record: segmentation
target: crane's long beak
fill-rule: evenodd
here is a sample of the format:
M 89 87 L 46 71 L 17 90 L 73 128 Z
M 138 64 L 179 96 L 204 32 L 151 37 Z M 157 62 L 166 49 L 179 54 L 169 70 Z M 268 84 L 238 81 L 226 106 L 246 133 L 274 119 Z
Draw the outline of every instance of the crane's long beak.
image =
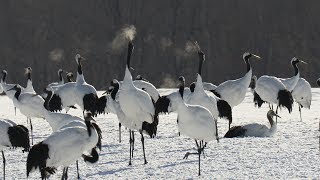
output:
M 263 59 L 259 56 L 254 54 L 251 55 L 255 57 L 258 59 Z
M 307 62 L 300 60 L 301 63 L 308 64 Z
M 12 88 L 7 91 L 15 90 L 15 87 Z
M 275 114 L 276 117 L 281 118 L 279 115 Z

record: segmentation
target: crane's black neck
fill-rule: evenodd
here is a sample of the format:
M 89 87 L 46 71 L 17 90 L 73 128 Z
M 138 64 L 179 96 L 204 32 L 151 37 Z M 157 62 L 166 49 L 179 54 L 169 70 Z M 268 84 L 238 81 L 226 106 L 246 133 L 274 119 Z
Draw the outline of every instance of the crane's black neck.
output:
M 93 127 L 90 120 L 85 119 L 85 123 L 87 128 L 87 130 L 89 137 L 91 137 L 92 131 L 91 132 L 91 127 Z
M 182 100 L 183 98 L 184 93 L 184 89 L 185 83 L 184 82 L 181 82 L 181 85 L 179 87 L 179 92 L 181 96 Z
M 113 89 L 111 93 L 111 96 L 113 100 L 115 100 L 117 92 L 118 92 L 119 88 L 119 83 L 113 83 L 114 88 Z
M 273 117 L 271 115 L 267 115 L 267 117 L 269 121 L 271 128 L 273 126 L 274 122 Z
M 298 61 L 293 61 L 292 64 L 293 67 L 295 72 L 294 71 L 294 76 L 296 76 L 299 72 L 298 66 L 296 65 L 298 65 Z
M 46 96 L 44 104 L 45 110 L 46 108 L 49 112 L 50 110 L 49 103 L 53 95 L 53 93 L 54 92 L 50 91 L 45 90 L 45 93 L 47 93 L 47 98 Z
M 247 66 L 247 71 L 248 73 L 251 69 L 251 65 L 249 59 L 249 58 L 247 55 L 244 59 L 245 62 Z
M 7 75 L 7 72 L 6 71 L 2 71 L 3 77 L 2 76 L 2 80 L 4 83 Z
M 201 75 L 202 71 L 203 61 L 204 63 L 205 57 L 205 56 L 203 52 L 201 51 L 199 52 L 198 53 L 199 57 L 199 61 L 198 74 Z
M 62 71 L 59 71 L 59 81 L 63 81 Z
M 32 81 L 30 80 L 32 80 L 31 77 L 31 71 L 28 71 L 27 76 L 28 80 Z
M 21 93 L 21 88 L 18 87 L 16 90 L 16 91 L 15 95 L 14 95 L 17 100 L 20 100 L 18 99 Z
M 195 89 L 195 82 L 194 82 L 192 83 L 191 83 L 189 87 L 191 92 L 193 93 Z
M 78 60 L 78 69 L 77 70 L 79 75 L 82 75 L 83 74 L 82 70 L 81 59 L 80 57 Z
M 133 41 L 129 41 L 128 45 L 127 60 L 127 66 L 130 70 L 130 65 L 131 57 L 134 47 L 133 43 L 131 42 Z

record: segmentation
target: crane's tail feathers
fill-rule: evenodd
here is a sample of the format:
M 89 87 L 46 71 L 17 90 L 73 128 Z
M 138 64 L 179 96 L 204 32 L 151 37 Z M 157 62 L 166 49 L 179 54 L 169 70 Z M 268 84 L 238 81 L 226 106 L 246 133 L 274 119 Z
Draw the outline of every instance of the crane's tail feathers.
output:
M 92 93 L 88 94 L 86 94 L 83 98 L 84 111 L 85 110 L 91 112 L 93 116 L 96 116 L 97 109 L 96 104 L 97 106 L 98 96 L 96 94 Z
M 155 112 L 156 116 L 160 113 L 168 113 L 168 108 L 170 103 L 170 99 L 166 96 L 163 96 L 159 97 L 159 98 L 155 104 Z
M 30 147 L 29 132 L 27 128 L 25 126 L 21 125 L 15 125 L 17 126 L 9 127 L 8 129 L 8 133 L 10 141 L 12 145 L 12 147 L 22 147 L 24 148 L 23 152 L 28 151 L 29 151 Z
M 47 109 L 53 112 L 60 111 L 62 110 L 62 104 L 61 99 L 57 94 L 53 94 L 52 98 L 50 100 L 49 105 L 49 109 Z
M 142 124 L 142 130 L 147 133 L 150 137 L 150 138 L 154 138 L 156 136 L 157 132 L 157 128 L 159 120 L 159 117 L 157 113 L 154 117 L 153 115 L 153 121 L 154 122 L 150 123 L 144 121 Z
M 90 156 L 85 155 L 83 154 L 82 156 L 85 162 L 94 163 L 96 163 L 99 159 L 99 155 L 95 148 L 92 148 Z
M 232 109 L 230 105 L 228 104 L 229 103 L 223 100 L 218 100 L 217 102 L 217 106 L 219 113 L 219 117 L 222 118 L 224 117 L 228 119 L 230 124 L 232 123 Z
M 101 96 L 101 97 L 97 99 L 96 106 L 96 111 L 98 114 L 102 114 L 105 113 L 106 102 L 107 102 L 106 96 Z
M 254 91 L 254 99 L 253 100 L 256 107 L 257 105 L 259 109 L 261 107 L 263 103 L 264 103 L 266 102 L 262 100 L 260 96 L 255 92 L 257 91 Z
M 30 151 L 27 158 L 27 177 L 28 177 L 30 172 L 34 169 L 39 169 L 42 178 L 47 178 L 50 174 L 54 174 L 56 170 L 56 168 L 54 167 L 46 167 L 46 162 L 49 157 L 49 148 L 47 144 L 43 144 L 41 141 L 40 143 L 33 146 Z
M 98 149 L 101 150 L 102 142 L 101 144 L 102 134 L 101 128 L 95 123 L 92 123 L 92 124 L 96 130 L 98 134 L 98 141 L 96 145 L 96 147 L 100 148 Z
M 279 102 L 279 107 L 286 107 L 288 110 L 290 114 L 292 111 L 292 106 L 294 101 L 291 93 L 287 90 L 280 90 L 278 94 L 278 98 L 277 98 Z
M 227 138 L 239 137 L 243 137 L 245 135 L 246 129 L 245 129 L 240 126 L 235 126 L 233 127 L 226 133 L 224 137 Z

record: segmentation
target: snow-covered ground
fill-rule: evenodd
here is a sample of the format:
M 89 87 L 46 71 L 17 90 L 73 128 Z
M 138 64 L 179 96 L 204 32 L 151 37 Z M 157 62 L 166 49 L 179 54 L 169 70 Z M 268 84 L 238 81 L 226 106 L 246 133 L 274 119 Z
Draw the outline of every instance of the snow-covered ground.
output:
M 286 179 L 298 178 L 303 179 L 320 179 L 320 171 L 319 136 L 320 104 L 320 89 L 314 88 L 311 109 L 303 109 L 303 122 L 299 118 L 298 106 L 295 104 L 293 111 L 290 115 L 285 108 L 278 114 L 282 117 L 278 122 L 278 132 L 271 138 L 241 138 L 227 139 L 221 138 L 219 144 L 215 141 L 210 142 L 205 150 L 205 157 L 201 160 L 202 170 L 201 178 L 208 179 L 216 178 L 247 179 L 273 179 L 277 178 Z M 129 142 L 127 130 L 122 129 L 122 143 L 118 143 L 118 121 L 115 115 L 111 114 L 99 115 L 96 119 L 103 132 L 103 145 L 98 163 L 91 165 L 80 161 L 80 172 L 82 179 L 113 179 L 117 178 L 126 179 L 176 179 L 197 178 L 197 156 L 191 156 L 186 160 L 182 159 L 186 152 L 195 150 L 195 141 L 185 136 L 177 137 L 176 114 L 161 115 L 158 130 L 158 135 L 155 139 L 146 138 L 145 142 L 148 165 L 143 164 L 142 148 L 139 133 L 135 134 L 135 148 L 132 166 L 128 166 L 129 154 Z M 255 108 L 252 102 L 252 95 L 248 92 L 244 102 L 233 109 L 233 125 L 240 125 L 253 122 L 268 124 L 266 116 L 268 108 L 265 104 L 262 109 Z M 21 149 L 11 150 L 5 149 L 7 164 L 7 179 L 26 179 L 26 161 L 27 153 L 22 153 Z M 15 117 L 12 102 L 5 96 L 0 96 L 0 118 L 6 118 L 29 127 L 26 118 L 18 111 Z M 51 134 L 49 123 L 42 119 L 34 119 L 33 124 L 36 144 Z M 219 136 L 223 137 L 227 130 L 227 120 L 219 120 Z M 76 179 L 75 163 L 69 168 L 69 179 Z M 51 179 L 60 179 L 62 171 L 60 167 L 55 175 L 51 176 Z M 39 179 L 41 174 L 37 171 L 31 174 L 30 179 Z M 82 112 L 74 110 L 70 113 L 81 116 Z M 160 89 L 163 94 L 173 90 Z M 2 162 L 0 169 L 2 176 Z

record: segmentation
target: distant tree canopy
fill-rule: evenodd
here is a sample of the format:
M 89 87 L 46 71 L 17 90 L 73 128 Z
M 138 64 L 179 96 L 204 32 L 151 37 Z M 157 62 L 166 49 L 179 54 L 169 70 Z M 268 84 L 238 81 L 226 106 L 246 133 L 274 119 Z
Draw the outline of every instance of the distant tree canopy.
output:
M 315 81 L 319 77 L 320 61 L 320 22 L 319 1 L 300 1 L 296 0 L 268 1 L 251 1 L 247 0 L 233 1 L 206 0 L 202 1 L 182 0 L 163 0 L 159 1 L 149 0 L 97 0 L 93 1 L 85 0 L 78 1 L 74 0 L 23 0 L 19 1 L 1 0 L 0 13 L 0 69 L 8 70 L 8 82 L 25 85 L 24 68 L 29 66 L 33 68 L 33 77 L 35 89 L 40 90 L 49 83 L 58 80 L 57 73 L 59 68 L 76 73 L 75 53 L 79 53 L 87 59 L 83 64 L 86 81 L 99 89 L 106 87 L 113 78 L 122 79 L 126 60 L 126 52 L 125 47 L 119 51 L 112 50 L 112 42 L 120 29 L 127 25 L 135 25 L 137 32 L 134 42 L 135 47 L 132 59 L 133 76 L 140 74 L 158 87 L 175 86 L 175 82 L 179 75 L 185 75 L 188 84 L 195 80 L 198 62 L 196 54 L 185 54 L 184 48 L 187 41 L 198 41 L 206 55 L 203 71 L 203 80 L 217 84 L 229 79 L 239 78 L 245 73 L 246 67 L 242 59 L 242 54 L 247 51 L 254 53 L 262 57 L 261 61 L 252 61 L 254 74 L 258 76 L 265 74 L 281 77 L 289 77 L 293 75 L 293 70 L 289 62 L 295 56 L 308 62 L 308 65 L 300 65 L 301 76 L 307 79 L 311 85 L 315 85 Z

